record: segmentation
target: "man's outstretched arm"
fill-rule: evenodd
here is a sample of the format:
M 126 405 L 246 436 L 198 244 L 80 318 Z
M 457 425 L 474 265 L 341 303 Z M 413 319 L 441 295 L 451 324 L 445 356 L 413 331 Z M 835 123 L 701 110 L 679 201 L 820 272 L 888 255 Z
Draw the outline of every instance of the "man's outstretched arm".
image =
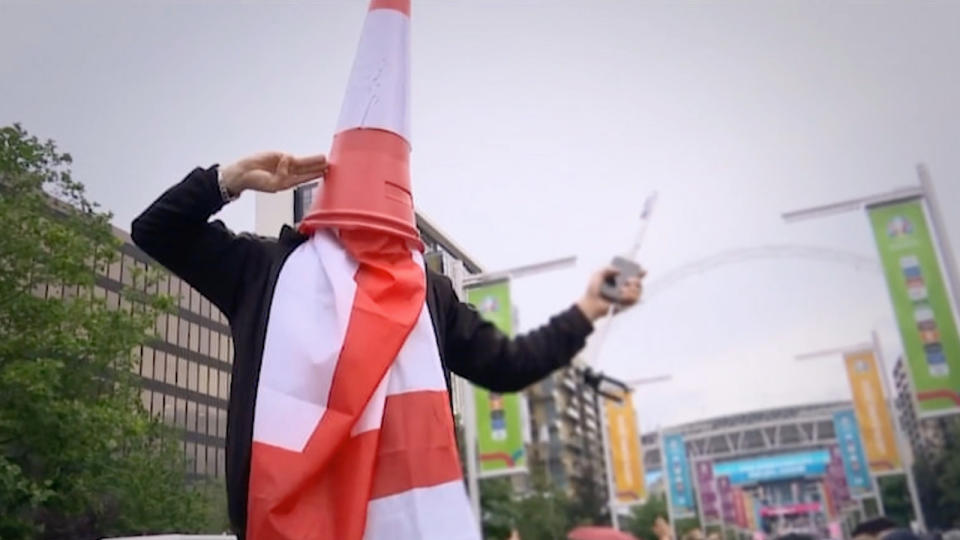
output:
M 545 377 L 555 370 L 569 365 L 574 356 L 584 347 L 587 338 L 593 329 L 593 322 L 609 312 L 611 304 L 600 295 L 600 287 L 605 277 L 615 274 L 615 270 L 607 269 L 594 275 L 583 298 L 566 310 L 552 317 L 547 324 L 514 338 L 505 335 L 491 323 L 487 322 L 475 309 L 457 299 L 449 280 L 443 278 L 440 284 L 445 321 L 444 352 L 445 362 L 451 371 L 481 386 L 497 392 L 518 391 Z M 640 294 L 640 277 L 628 280 L 622 291 L 622 307 L 628 307 L 636 303 Z

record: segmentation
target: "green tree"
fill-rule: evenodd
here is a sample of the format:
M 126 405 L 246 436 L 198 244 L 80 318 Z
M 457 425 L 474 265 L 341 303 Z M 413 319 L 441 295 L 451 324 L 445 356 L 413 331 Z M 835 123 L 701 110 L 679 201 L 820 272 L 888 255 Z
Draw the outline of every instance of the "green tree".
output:
M 501 477 L 480 480 L 481 508 L 483 537 L 487 539 L 507 539 L 518 522 L 519 510 L 514 499 L 513 489 L 509 478 Z
M 666 518 L 667 514 L 667 507 L 665 495 L 660 494 L 658 495 L 650 495 L 645 503 L 637 505 L 632 508 L 631 513 L 626 522 L 625 527 L 630 533 L 639 538 L 649 540 L 656 539 L 657 537 L 653 530 L 654 523 L 658 516 Z
M 85 197 L 83 185 L 71 178 L 69 155 L 59 152 L 52 141 L 42 142 L 17 125 L 0 128 L 0 273 L 0 539 L 81 539 L 128 533 L 199 530 L 223 519 L 215 516 L 208 487 L 188 485 L 176 435 L 143 410 L 134 369 L 136 358 L 132 351 L 148 338 L 159 310 L 171 306 L 169 299 L 157 298 L 131 290 L 124 293 L 120 309 L 112 308 L 94 293 L 95 268 L 104 269 L 117 257 L 119 244 L 109 224 L 110 217 Z M 145 289 L 150 275 L 133 276 L 140 289 Z
M 548 540 L 565 538 L 567 533 L 577 524 L 576 517 L 572 511 L 573 503 L 565 493 L 554 486 L 541 474 L 534 474 L 531 491 L 518 500 L 518 516 L 517 529 L 522 540 Z
M 919 493 L 928 527 L 946 530 L 952 528 L 960 527 L 960 417 L 937 419 L 943 432 L 943 445 L 930 459 L 918 460 L 914 468 Z

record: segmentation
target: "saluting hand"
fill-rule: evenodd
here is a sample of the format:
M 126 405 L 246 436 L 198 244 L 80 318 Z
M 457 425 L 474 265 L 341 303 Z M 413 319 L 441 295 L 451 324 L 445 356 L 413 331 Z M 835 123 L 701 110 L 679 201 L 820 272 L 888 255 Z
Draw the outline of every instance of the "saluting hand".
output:
M 264 152 L 240 160 L 221 169 L 222 181 L 225 188 L 233 195 L 238 195 L 245 190 L 273 193 L 285 190 L 321 177 L 326 173 L 328 166 L 327 157 L 321 154 L 299 157 L 280 152 Z

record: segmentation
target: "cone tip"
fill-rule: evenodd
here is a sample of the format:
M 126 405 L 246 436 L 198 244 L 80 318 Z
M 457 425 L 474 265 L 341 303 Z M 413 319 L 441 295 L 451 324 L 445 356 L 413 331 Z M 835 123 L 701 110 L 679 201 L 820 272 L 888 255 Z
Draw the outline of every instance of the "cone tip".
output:
M 411 12 L 411 4 L 410 0 L 371 0 L 369 8 L 369 11 L 380 9 L 389 9 L 401 12 L 409 17 Z

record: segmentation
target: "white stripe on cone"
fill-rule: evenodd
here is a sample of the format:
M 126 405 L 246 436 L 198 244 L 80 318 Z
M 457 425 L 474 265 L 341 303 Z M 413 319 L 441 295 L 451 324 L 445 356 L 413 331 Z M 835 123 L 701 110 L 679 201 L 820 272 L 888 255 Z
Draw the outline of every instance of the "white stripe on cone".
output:
M 376 9 L 367 14 L 343 103 L 338 123 L 337 132 L 358 128 L 374 128 L 394 132 L 410 143 L 409 76 L 410 20 L 404 13 L 390 9 Z

